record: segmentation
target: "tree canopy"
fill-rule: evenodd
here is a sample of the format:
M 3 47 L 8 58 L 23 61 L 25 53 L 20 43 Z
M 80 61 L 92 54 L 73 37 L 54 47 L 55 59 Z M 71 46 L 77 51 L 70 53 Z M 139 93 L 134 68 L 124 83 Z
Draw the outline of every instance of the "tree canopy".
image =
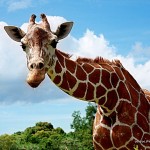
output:
M 96 105 L 89 103 L 86 109 L 85 108 L 86 113 L 86 117 L 82 117 L 80 111 L 74 111 L 72 115 L 73 119 L 72 123 L 71 124 L 71 129 L 73 129 L 73 132 L 65 133 L 65 132 L 62 128 L 58 127 L 59 128 L 54 128 L 52 124 L 47 122 L 38 122 L 34 125 L 36 126 L 26 128 L 23 132 L 19 131 L 11 135 L 5 134 L 0 136 L 0 150 L 33 150 L 31 149 L 38 150 L 93 150 L 92 135 L 92 128 L 95 115 L 96 111 Z

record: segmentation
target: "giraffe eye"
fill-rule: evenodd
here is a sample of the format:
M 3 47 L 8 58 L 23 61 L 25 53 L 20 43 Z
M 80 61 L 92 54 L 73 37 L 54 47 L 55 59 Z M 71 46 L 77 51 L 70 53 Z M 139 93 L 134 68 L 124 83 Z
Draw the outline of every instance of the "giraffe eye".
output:
M 21 46 L 24 51 L 25 51 L 26 47 L 26 45 L 22 43 Z
M 58 42 L 54 39 L 55 40 L 52 40 L 50 45 L 54 48 L 56 48 L 56 46 Z

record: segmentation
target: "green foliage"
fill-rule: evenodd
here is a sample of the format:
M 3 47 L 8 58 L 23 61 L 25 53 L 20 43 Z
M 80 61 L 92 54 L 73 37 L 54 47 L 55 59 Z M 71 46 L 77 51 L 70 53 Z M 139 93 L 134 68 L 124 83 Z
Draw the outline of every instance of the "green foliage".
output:
M 79 111 L 74 111 L 73 115 L 72 113 L 73 121 L 71 125 L 71 128 L 74 129 L 75 132 L 73 132 L 71 133 L 72 137 L 74 140 L 72 144 L 73 145 L 75 145 L 72 147 L 79 147 L 76 149 L 81 150 L 93 150 L 92 136 L 93 122 L 95 117 L 96 109 L 97 108 L 96 105 L 89 103 L 86 109 L 86 115 L 85 117 L 81 117 L 81 115 Z
M 5 134 L 1 136 L 0 137 L 0 150 L 13 150 L 14 148 L 14 150 L 18 147 L 14 146 L 16 145 L 15 140 L 12 136 Z
M 78 111 L 74 111 L 72 115 L 73 119 L 71 126 L 71 128 L 75 131 L 73 132 L 65 133 L 63 129 L 59 127 L 55 129 L 51 123 L 45 122 L 37 122 L 35 126 L 26 128 L 25 131 L 21 132 L 20 131 L 10 135 L 5 134 L 0 136 L 0 150 L 93 150 L 92 135 L 92 130 L 93 122 L 96 111 L 96 105 L 89 103 L 85 111 L 86 111 L 86 115 L 85 117 L 81 117 L 81 113 Z
M 86 111 L 86 115 L 85 117 L 81 117 L 81 113 L 78 111 L 74 111 L 72 115 L 73 119 L 73 121 L 71 125 L 71 128 L 75 130 L 75 132 L 81 131 L 88 130 L 92 131 L 93 122 L 95 117 L 96 109 L 97 109 L 96 105 L 89 103 L 88 104 L 88 105 L 85 111 Z

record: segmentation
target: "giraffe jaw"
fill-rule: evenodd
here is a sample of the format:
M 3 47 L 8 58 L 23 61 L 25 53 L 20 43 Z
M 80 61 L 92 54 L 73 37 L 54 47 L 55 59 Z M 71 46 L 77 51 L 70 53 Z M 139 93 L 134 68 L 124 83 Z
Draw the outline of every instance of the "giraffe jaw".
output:
M 45 69 L 41 70 L 35 69 L 31 71 L 28 73 L 27 79 L 27 83 L 33 88 L 35 88 L 39 86 L 41 82 L 45 79 L 45 73 L 46 73 Z

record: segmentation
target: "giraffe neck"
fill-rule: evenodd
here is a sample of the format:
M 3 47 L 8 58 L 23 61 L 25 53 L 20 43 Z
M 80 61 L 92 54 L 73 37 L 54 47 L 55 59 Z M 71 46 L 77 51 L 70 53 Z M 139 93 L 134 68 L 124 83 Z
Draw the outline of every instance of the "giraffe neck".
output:
M 69 56 L 68 56 L 60 51 L 59 50 L 55 50 L 54 62 L 52 66 L 48 71 L 48 75 L 55 84 L 61 89 L 68 94 L 78 99 L 80 99 L 86 101 L 93 101 L 99 104 L 100 104 L 103 109 L 103 110 L 106 115 L 112 113 L 112 112 L 116 106 L 119 99 L 120 98 L 130 99 L 129 90 L 128 92 L 127 88 L 124 83 L 125 82 L 125 78 L 123 74 L 119 69 L 123 66 L 118 62 L 112 62 L 106 61 L 101 58 L 98 59 L 100 60 L 95 60 L 95 62 L 89 62 L 85 60 L 82 61 L 78 60 L 74 61 L 69 59 Z M 120 92 L 120 89 L 124 91 L 124 93 Z M 99 61 L 100 63 L 95 63 Z
M 53 82 L 61 89 L 68 94 L 79 99 L 85 100 L 86 99 L 85 96 L 81 96 L 86 94 L 85 93 L 85 90 L 81 90 L 80 84 L 81 84 L 86 87 L 86 82 L 87 78 L 85 73 L 77 63 L 78 62 L 73 61 L 69 59 L 70 57 L 69 55 L 62 52 L 58 50 L 55 50 L 54 62 L 53 64 L 48 71 L 48 75 Z M 84 94 L 81 95 L 80 90 L 84 93 Z
M 55 61 L 53 66 L 49 69 L 48 74 L 52 81 L 60 88 L 65 92 L 70 95 L 76 98 L 87 101 L 95 101 L 96 97 L 95 88 L 95 83 L 92 83 L 92 81 L 89 81 L 89 79 L 88 75 L 91 71 L 91 74 L 94 70 L 94 68 L 93 67 L 89 65 L 87 69 L 87 70 L 78 63 L 75 61 L 71 60 L 67 54 L 65 54 L 58 50 L 56 50 L 55 53 Z M 91 80 L 93 80 L 94 76 L 92 77 L 91 75 Z M 98 80 L 97 82 L 99 82 Z

